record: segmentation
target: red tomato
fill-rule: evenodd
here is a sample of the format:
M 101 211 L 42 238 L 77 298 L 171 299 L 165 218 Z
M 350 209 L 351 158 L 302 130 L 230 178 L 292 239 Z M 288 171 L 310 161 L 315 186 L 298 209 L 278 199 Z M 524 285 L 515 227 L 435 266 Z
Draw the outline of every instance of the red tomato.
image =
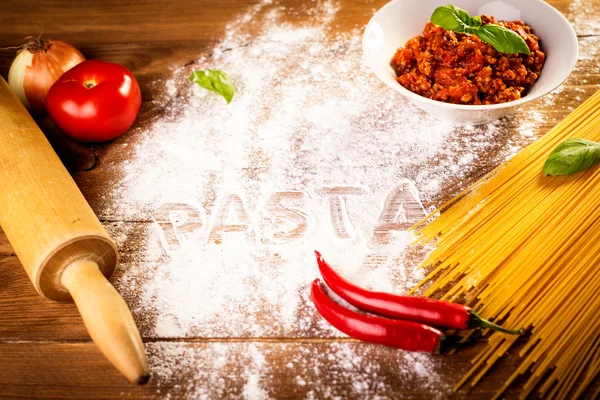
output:
M 111 140 L 121 135 L 131 127 L 138 113 L 141 103 L 141 94 L 139 86 L 134 76 L 124 67 L 118 64 L 94 60 L 89 60 L 81 63 L 64 73 L 50 89 L 47 98 L 48 112 L 55 123 L 69 136 L 77 140 L 87 142 L 99 142 Z

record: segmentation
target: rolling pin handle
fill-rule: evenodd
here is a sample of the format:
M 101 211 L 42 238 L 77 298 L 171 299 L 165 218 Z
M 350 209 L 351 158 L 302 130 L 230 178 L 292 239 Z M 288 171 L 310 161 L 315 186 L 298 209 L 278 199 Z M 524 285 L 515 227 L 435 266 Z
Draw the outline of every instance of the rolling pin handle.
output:
M 142 385 L 148 382 L 150 374 L 142 340 L 127 304 L 102 273 L 95 262 L 87 259 L 81 259 L 71 263 L 62 274 L 61 283 L 70 293 L 82 317 L 84 323 L 92 339 L 103 354 L 127 379 L 134 383 Z

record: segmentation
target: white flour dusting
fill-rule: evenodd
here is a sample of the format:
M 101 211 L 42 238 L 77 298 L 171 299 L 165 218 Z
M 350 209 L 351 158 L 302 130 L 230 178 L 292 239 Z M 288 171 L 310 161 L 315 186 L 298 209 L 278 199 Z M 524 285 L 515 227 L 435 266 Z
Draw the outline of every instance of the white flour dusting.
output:
M 398 398 L 411 398 L 413 394 L 428 392 L 433 400 L 445 398 L 443 390 L 448 391 L 448 387 L 440 383 L 434 371 L 440 367 L 442 361 L 419 353 L 408 354 L 384 347 L 369 347 L 356 343 L 302 344 L 281 344 L 276 346 L 268 343 L 207 343 L 193 347 L 175 343 L 148 343 L 147 347 L 155 376 L 163 385 L 159 389 L 167 399 L 178 399 L 184 396 L 191 399 L 243 398 L 247 399 L 288 398 L 320 399 L 327 398 L 371 398 L 375 399 Z M 265 388 L 265 381 L 269 379 L 273 380 L 270 394 Z M 172 381 L 186 382 L 182 385 L 168 386 Z M 189 367 L 193 364 L 196 370 Z
M 421 272 L 412 270 L 427 249 L 410 249 L 411 236 L 405 230 L 437 205 L 535 139 L 540 125 L 549 122 L 533 106 L 517 115 L 486 126 L 457 128 L 424 115 L 378 81 L 361 62 L 360 31 L 332 34 L 331 26 L 340 8 L 332 1 L 315 2 L 309 24 L 300 26 L 285 22 L 285 9 L 266 0 L 229 25 L 224 40 L 191 66 L 176 71 L 166 86 L 168 105 L 163 116 L 144 132 L 138 132 L 130 159 L 119 167 L 119 180 L 100 215 L 107 220 L 138 221 L 108 226 L 126 252 L 115 283 L 130 304 L 145 338 L 335 338 L 343 336 L 318 317 L 309 301 L 308 286 L 318 274 L 312 250 L 317 249 L 346 277 L 370 288 L 401 293 L 421 279 Z M 198 343 L 158 342 L 149 344 L 150 360 L 164 397 L 189 399 L 243 397 L 248 399 L 277 398 L 282 361 L 289 358 L 290 374 L 286 388 L 293 382 L 299 398 L 335 398 L 351 391 L 360 398 L 387 397 L 400 379 L 438 397 L 449 389 L 439 381 L 437 358 L 346 342 L 273 345 L 262 343 Z M 222 69 L 235 81 L 237 94 L 229 106 L 219 97 L 186 82 L 193 69 Z M 263 17 L 251 40 L 245 33 L 246 23 Z M 590 51 L 582 50 L 583 58 L 598 54 L 597 42 L 590 42 Z M 556 93 L 536 105 L 553 106 Z M 186 386 L 171 386 L 175 378 Z M 127 248 L 132 243 L 142 243 L 142 247 Z
M 600 35 L 600 22 L 597 17 L 598 13 L 600 13 L 600 5 L 596 2 L 592 0 L 572 0 L 569 5 L 567 17 L 569 19 L 578 35 Z

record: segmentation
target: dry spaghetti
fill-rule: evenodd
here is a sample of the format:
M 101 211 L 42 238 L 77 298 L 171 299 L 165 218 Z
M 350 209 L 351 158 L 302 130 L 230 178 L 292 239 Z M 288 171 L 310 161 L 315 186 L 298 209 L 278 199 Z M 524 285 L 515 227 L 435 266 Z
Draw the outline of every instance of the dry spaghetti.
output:
M 583 393 L 600 371 L 600 222 L 600 168 L 595 167 L 571 176 L 547 177 L 542 176 L 542 166 L 550 151 L 562 141 L 575 137 L 600 141 L 600 92 L 598 92 L 543 137 L 438 210 L 416 226 L 419 242 L 428 242 L 438 238 L 437 247 L 423 265 L 434 268 L 419 286 L 432 281 L 424 293 L 428 296 L 442 290 L 444 299 L 463 299 L 481 314 L 513 329 L 526 326 L 530 331 L 530 337 L 519 353 L 523 361 L 497 393 L 496 399 L 521 375 L 528 374 L 519 398 L 525 398 L 533 393 L 544 398 L 575 398 Z M 516 338 L 500 333 L 493 333 L 486 348 L 473 362 L 472 368 L 458 384 L 456 390 L 468 381 L 474 386 L 494 364 L 516 342 Z

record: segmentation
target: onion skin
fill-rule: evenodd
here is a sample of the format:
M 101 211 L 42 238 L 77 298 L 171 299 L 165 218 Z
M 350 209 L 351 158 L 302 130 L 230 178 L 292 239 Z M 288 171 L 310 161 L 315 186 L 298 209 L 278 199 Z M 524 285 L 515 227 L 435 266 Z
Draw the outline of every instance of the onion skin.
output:
M 46 97 L 50 88 L 63 73 L 85 60 L 84 56 L 74 47 L 60 40 L 46 40 L 42 41 L 38 39 L 24 45 L 15 58 L 9 72 L 9 84 L 25 106 L 35 114 L 42 114 L 46 112 Z

